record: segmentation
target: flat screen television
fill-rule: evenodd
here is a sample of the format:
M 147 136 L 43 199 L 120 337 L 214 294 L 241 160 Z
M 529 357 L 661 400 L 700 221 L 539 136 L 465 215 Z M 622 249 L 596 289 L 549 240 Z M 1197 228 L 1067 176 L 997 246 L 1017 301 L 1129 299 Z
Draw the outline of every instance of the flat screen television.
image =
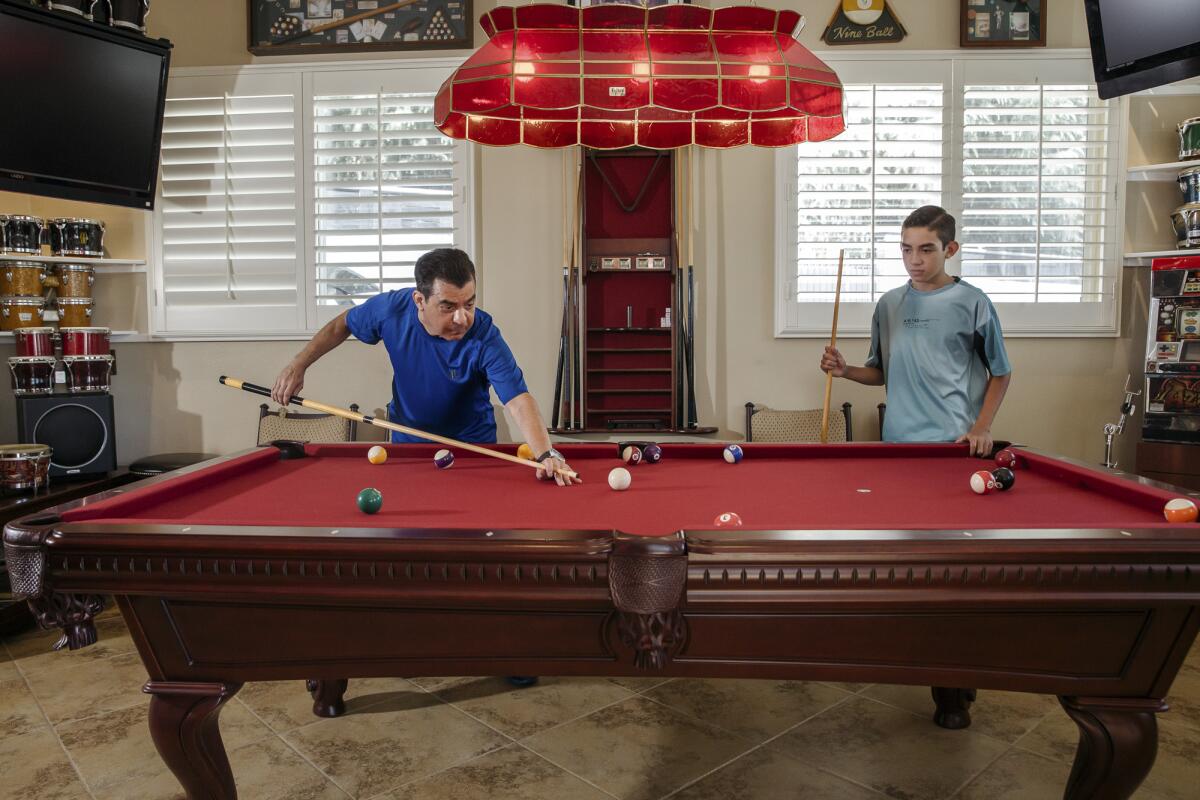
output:
M 0 0 L 0 103 L 5 119 L 0 128 L 0 190 L 149 209 L 153 209 L 171 43 L 123 31 L 68 14 L 43 10 L 29 4 Z
M 1186 79 L 1200 74 L 1200 2 L 1196 0 L 1084 0 L 1092 51 L 1094 69 L 1100 97 L 1106 99 Z

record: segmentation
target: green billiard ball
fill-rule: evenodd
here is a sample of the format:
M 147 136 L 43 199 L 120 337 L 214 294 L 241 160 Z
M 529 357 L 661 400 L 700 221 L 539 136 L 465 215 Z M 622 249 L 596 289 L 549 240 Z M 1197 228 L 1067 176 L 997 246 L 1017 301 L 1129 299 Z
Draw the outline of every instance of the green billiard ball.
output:
M 357 496 L 357 504 L 359 509 L 365 513 L 369 514 L 373 514 L 379 511 L 382 505 L 383 497 L 380 491 L 374 488 L 364 488 Z

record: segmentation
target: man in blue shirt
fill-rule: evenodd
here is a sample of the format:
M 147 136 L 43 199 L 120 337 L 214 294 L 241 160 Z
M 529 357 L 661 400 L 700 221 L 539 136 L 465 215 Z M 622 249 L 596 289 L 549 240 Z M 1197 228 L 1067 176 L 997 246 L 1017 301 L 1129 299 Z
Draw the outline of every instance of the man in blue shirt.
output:
M 1010 383 L 1011 371 L 995 307 L 981 290 L 945 272 L 945 262 L 958 252 L 954 218 L 938 206 L 925 206 L 912 213 L 902 225 L 902 254 L 910 279 L 905 285 L 887 292 L 879 301 L 873 314 L 870 353 L 864 366 L 849 366 L 837 348 L 825 347 L 820 369 L 868 386 L 886 385 L 888 406 L 881 438 L 894 442 L 968 442 L 973 455 L 989 457 L 993 444 L 991 425 Z
M 488 389 L 493 387 L 542 465 L 536 476 L 565 485 L 580 481 L 562 476 L 561 470 L 570 470 L 562 456 L 553 449 L 539 407 L 525 385 L 522 372 L 490 315 L 475 307 L 475 268 L 465 252 L 455 249 L 436 249 L 422 255 L 415 264 L 416 288 L 385 292 L 343 313 L 323 327 L 279 375 L 272 390 L 272 399 L 281 404 L 302 390 L 306 369 L 352 334 L 366 344 L 384 343 L 394 370 L 389 416 L 396 423 L 463 441 L 486 444 L 496 442 L 496 423 Z M 423 439 L 392 432 L 392 442 L 417 442 Z

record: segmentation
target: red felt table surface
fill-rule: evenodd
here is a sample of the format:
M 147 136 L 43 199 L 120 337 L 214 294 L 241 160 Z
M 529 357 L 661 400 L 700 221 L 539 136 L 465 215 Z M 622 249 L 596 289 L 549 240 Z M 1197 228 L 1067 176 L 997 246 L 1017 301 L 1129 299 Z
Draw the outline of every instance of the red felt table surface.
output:
M 992 462 L 969 457 L 962 445 L 745 445 L 745 459 L 736 466 L 723 461 L 721 445 L 665 445 L 663 462 L 630 467 L 632 487 L 623 493 L 609 489 L 608 471 L 621 465 L 614 444 L 560 446 L 586 483 L 565 489 L 534 479 L 532 469 L 462 451 L 451 469 L 435 469 L 430 445 L 388 445 L 389 459 L 380 466 L 366 460 L 367 445 L 308 445 L 309 458 L 283 460 L 269 447 L 63 514 L 64 521 L 99 520 L 112 523 L 272 526 L 612 530 L 651 535 L 714 528 L 717 515 L 737 512 L 746 530 L 832 529 L 883 530 L 1166 527 L 1161 508 L 1174 494 L 1044 456 L 1024 454 L 1012 491 L 981 496 L 972 492 L 968 482 L 974 470 L 995 468 Z M 383 508 L 373 516 L 357 510 L 356 495 L 367 486 L 383 492 Z

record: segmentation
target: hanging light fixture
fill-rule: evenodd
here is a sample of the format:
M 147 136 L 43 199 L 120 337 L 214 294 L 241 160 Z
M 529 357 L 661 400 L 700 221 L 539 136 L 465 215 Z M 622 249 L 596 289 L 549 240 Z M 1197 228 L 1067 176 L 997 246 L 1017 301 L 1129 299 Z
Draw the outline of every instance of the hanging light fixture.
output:
M 795 38 L 803 18 L 797 13 L 747 5 L 715 9 L 676 4 L 647 9 L 637 5 L 603 4 L 581 9 L 564 5 L 538 4 L 516 7 L 499 7 L 482 15 L 480 22 L 489 39 L 443 84 L 435 100 L 434 123 L 447 136 L 493 145 L 528 145 L 547 149 L 579 145 L 605 150 L 633 146 L 668 150 L 693 144 L 717 149 L 749 145 L 776 147 L 831 138 L 844 131 L 842 86 L 836 74 Z

